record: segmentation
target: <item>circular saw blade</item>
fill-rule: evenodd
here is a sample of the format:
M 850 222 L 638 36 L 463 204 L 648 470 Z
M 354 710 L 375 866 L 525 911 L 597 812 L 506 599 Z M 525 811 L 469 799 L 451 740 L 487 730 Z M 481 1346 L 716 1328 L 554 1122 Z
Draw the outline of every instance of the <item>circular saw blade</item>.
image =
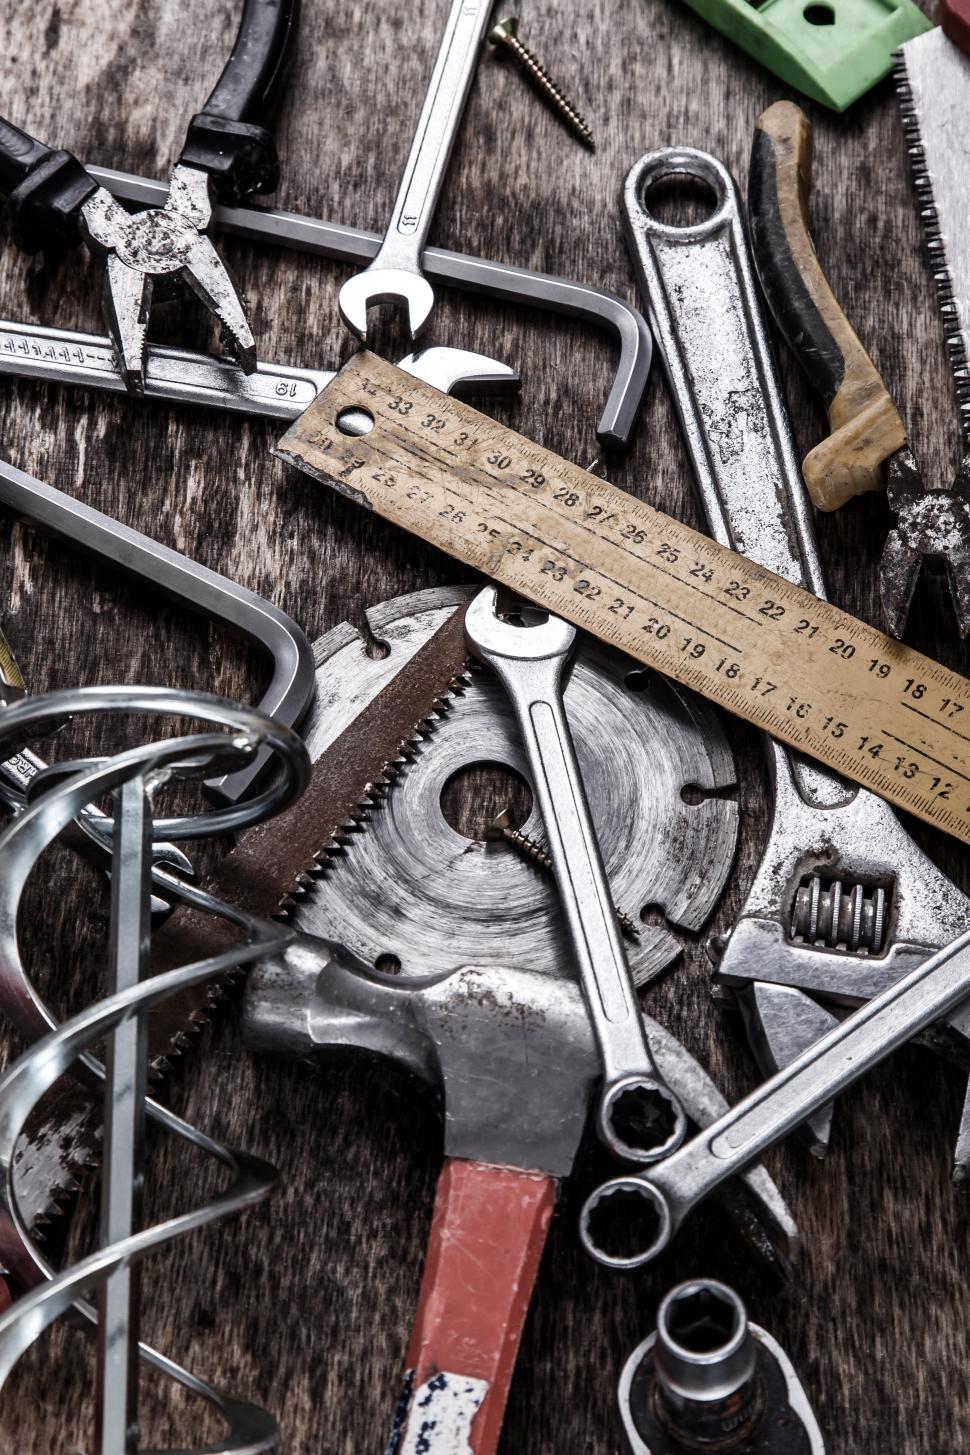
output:
M 302 932 L 342 942 L 370 964 L 392 955 L 406 974 L 438 973 L 469 963 L 522 964 L 556 973 L 571 973 L 572 953 L 553 878 L 506 843 L 466 839 L 449 824 L 441 810 L 442 791 L 455 773 L 476 764 L 503 764 L 531 784 L 531 776 L 510 706 L 498 680 L 477 670 L 405 759 L 388 792 L 362 805 L 360 823 L 290 909 L 291 922 Z M 722 793 L 736 782 L 734 760 L 714 712 L 658 675 L 638 672 L 625 656 L 585 639 L 579 649 L 564 697 L 615 904 L 640 926 L 639 939 L 626 941 L 632 974 L 641 985 L 663 970 L 682 949 L 676 929 L 699 930 L 719 898 L 733 861 L 738 829 L 738 805 Z M 412 650 L 473 596 L 474 589 L 444 588 L 395 599 L 367 612 L 372 633 L 390 646 L 389 664 L 400 641 Z M 306 733 L 311 750 L 330 706 L 352 697 L 362 669 L 362 645 L 344 631 L 318 643 L 318 706 Z M 535 805 L 522 831 L 542 842 L 542 822 Z

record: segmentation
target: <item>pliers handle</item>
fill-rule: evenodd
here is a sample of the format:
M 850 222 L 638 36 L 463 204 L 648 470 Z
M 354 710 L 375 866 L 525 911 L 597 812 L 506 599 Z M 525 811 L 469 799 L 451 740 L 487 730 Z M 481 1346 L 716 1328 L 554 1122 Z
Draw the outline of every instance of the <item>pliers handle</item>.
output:
M 264 125 L 281 94 L 298 24 L 300 0 L 245 0 L 239 28 L 228 62 L 201 111 L 191 118 L 179 162 L 209 174 L 217 200 L 227 205 L 238 205 L 252 195 L 273 191 L 278 184 L 279 166 L 275 141 Z M 81 238 L 80 213 L 98 187 L 72 153 L 51 148 L 0 117 L 0 194 L 6 195 L 14 240 L 27 253 L 75 245 Z
M 245 0 L 240 26 L 226 66 L 202 110 L 191 119 L 179 162 L 206 172 L 212 177 L 216 200 L 224 206 L 238 206 L 253 195 L 274 192 L 279 182 L 279 163 L 274 136 L 262 123 L 271 115 L 282 91 L 294 50 L 301 0 Z
M 887 486 L 888 502 L 896 518 L 880 563 L 880 595 L 886 624 L 893 636 L 901 637 L 924 561 L 944 566 L 961 638 L 970 635 L 970 456 L 964 461 L 950 489 L 933 489 L 926 483 L 908 445 L 906 428 L 879 372 L 846 317 L 821 268 L 809 233 L 808 216 L 812 145 L 811 125 L 796 104 L 778 101 L 758 119 L 751 156 L 748 203 L 753 253 L 762 288 L 777 325 L 827 411 L 832 431 L 803 460 L 804 480 L 815 505 L 833 511 L 855 495 Z

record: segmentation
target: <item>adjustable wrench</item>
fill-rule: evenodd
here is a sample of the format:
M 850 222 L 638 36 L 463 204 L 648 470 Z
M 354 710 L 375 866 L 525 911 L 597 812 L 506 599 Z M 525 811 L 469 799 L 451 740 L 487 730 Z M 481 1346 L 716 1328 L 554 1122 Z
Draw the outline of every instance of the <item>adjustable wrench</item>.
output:
M 650 153 L 634 165 L 625 184 L 623 211 L 641 294 L 647 305 L 712 536 L 822 598 L 825 587 L 787 413 L 755 283 L 736 185 L 727 169 L 715 158 L 687 147 Z M 764 738 L 774 785 L 774 814 L 769 841 L 746 903 L 723 948 L 717 976 L 725 984 L 746 988 L 741 1002 L 763 1070 L 769 1075 L 832 1027 L 834 1018 L 803 991 L 837 1003 L 856 1004 L 878 994 L 963 929 L 970 915 L 970 902 L 915 845 L 886 803 Z M 691 227 L 671 227 L 650 214 L 645 197 L 652 185 L 675 176 L 704 183 L 716 199 L 711 216 Z M 965 1043 L 970 1031 L 970 1009 L 951 1006 L 948 1031 Z M 811 1123 L 817 1151 L 828 1142 L 828 1115 L 821 1113 Z M 845 725 L 832 723 L 837 738 Z
M 683 1108 L 662 1079 L 650 1050 L 614 910 L 563 703 L 563 679 L 576 637 L 575 627 L 551 615 L 540 625 L 515 625 L 497 616 L 497 588 L 488 585 L 472 599 L 465 616 L 465 638 L 473 654 L 496 672 L 511 701 L 526 750 L 603 1069 L 603 1084 L 597 1105 L 598 1135 L 616 1156 L 632 1161 L 654 1161 L 681 1143 L 687 1126 Z
M 415 340 L 426 325 L 434 303 L 434 292 L 421 270 L 422 254 L 474 75 L 483 38 L 488 27 L 493 0 L 453 0 L 449 16 L 390 221 L 378 254 L 365 270 L 344 282 L 337 299 L 342 319 L 359 339 L 366 342 L 368 307 L 391 301 L 406 306 L 411 337 Z
M 970 931 L 966 931 L 854 1013 L 680 1149 L 646 1174 L 629 1175 L 606 1182 L 588 1198 L 581 1216 L 581 1236 L 585 1247 L 599 1262 L 612 1267 L 635 1268 L 653 1259 L 666 1247 L 688 1213 L 726 1179 L 739 1173 L 811 1115 L 862 1077 L 872 1067 L 958 1005 L 970 992 Z M 631 1198 L 639 1199 L 654 1214 L 656 1230 L 653 1242 L 624 1257 L 606 1250 L 593 1224 L 613 1197 L 619 1206 Z

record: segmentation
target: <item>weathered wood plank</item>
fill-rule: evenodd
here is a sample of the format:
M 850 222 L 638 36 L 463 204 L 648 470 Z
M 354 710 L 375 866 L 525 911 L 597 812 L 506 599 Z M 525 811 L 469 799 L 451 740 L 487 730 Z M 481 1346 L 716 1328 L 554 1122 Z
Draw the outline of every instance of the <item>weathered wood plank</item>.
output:
M 834 1152 L 822 1167 L 791 1147 L 773 1162 L 801 1220 L 807 1250 L 800 1283 L 780 1298 L 767 1289 L 729 1224 L 702 1210 L 661 1265 L 638 1279 L 607 1278 L 578 1252 L 572 1226 L 582 1192 L 604 1168 L 591 1160 L 557 1217 L 513 1388 L 504 1451 L 618 1450 L 612 1395 L 621 1359 L 651 1325 L 658 1297 L 676 1278 L 699 1272 L 727 1277 L 788 1349 L 813 1395 L 833 1448 L 847 1455 L 968 1449 L 966 1207 L 953 1198 L 947 1171 L 960 1102 L 962 1075 L 915 1049 L 875 1074 L 840 1106 Z M 285 1188 L 267 1209 L 160 1256 L 146 1271 L 146 1336 L 193 1368 L 280 1411 L 290 1451 L 380 1449 L 388 1428 L 418 1279 L 440 1147 L 433 1113 L 409 1087 L 355 1067 L 317 1073 L 245 1059 L 229 1014 L 179 1072 L 172 1096 L 189 1117 L 277 1162 Z M 674 0 L 618 0 L 594 8 L 534 0 L 522 31 L 595 125 L 595 157 L 571 142 L 507 67 L 485 58 L 432 240 L 633 292 L 616 206 L 623 176 L 643 150 L 681 141 L 716 151 L 743 179 L 754 119 L 784 89 Z M 3 382 L 2 446 L 6 458 L 272 596 L 316 634 L 384 597 L 462 576 L 453 566 L 271 460 L 272 425 Z M 235 23 L 236 0 L 198 8 L 167 0 L 136 7 L 115 0 L 38 0 L 0 15 L 0 76 L 5 114 L 89 160 L 162 176 L 177 152 L 185 122 L 216 76 Z M 817 128 L 814 220 L 821 260 L 898 401 L 930 478 L 946 478 L 958 452 L 952 392 L 909 185 L 901 130 L 888 81 L 843 119 L 810 109 Z M 281 124 L 281 205 L 380 230 L 389 210 L 446 7 L 441 0 L 381 6 L 306 0 L 300 54 Z M 262 678 L 252 655 L 104 571 L 5 523 L 0 528 L 3 623 L 34 689 L 101 680 L 170 681 L 252 697 Z M 611 364 L 610 347 L 585 328 L 445 295 L 434 335 L 519 363 L 526 388 L 501 416 L 558 452 L 587 463 Z M 233 243 L 225 251 L 252 300 L 264 354 L 336 366 L 353 347 L 335 312 L 344 267 Z M 27 1454 L 85 1444 L 87 1351 L 75 1333 L 56 1332 L 26 1358 L 0 1401 L 0 1449 Z M 65 867 L 40 891 L 26 937 L 39 978 L 63 1012 L 93 985 L 104 909 Z M 736 1095 L 755 1078 L 738 1026 L 710 1008 L 706 954 L 696 943 L 649 1003 Z M 0 289 L 2 314 L 98 329 L 99 278 L 84 255 L 48 270 L 6 247 Z M 652 503 L 699 524 L 670 405 L 656 381 L 631 455 L 610 477 Z M 819 524 L 835 600 L 875 621 L 875 567 L 886 525 L 884 502 L 868 496 Z M 765 825 L 765 784 L 755 744 L 732 727 L 742 767 L 745 842 L 715 927 L 729 926 L 754 868 Z M 961 668 L 938 590 L 922 592 L 913 644 Z M 184 1204 L 198 1189 L 187 1158 L 164 1147 L 153 1173 L 157 1211 Z M 784 368 L 803 450 L 818 439 L 822 420 L 787 360 Z M 194 1410 L 163 1391 L 153 1406 L 152 1434 L 198 1431 Z M 159 337 L 210 341 L 201 309 L 161 321 Z M 935 858 L 966 884 L 966 857 L 958 846 L 916 829 Z

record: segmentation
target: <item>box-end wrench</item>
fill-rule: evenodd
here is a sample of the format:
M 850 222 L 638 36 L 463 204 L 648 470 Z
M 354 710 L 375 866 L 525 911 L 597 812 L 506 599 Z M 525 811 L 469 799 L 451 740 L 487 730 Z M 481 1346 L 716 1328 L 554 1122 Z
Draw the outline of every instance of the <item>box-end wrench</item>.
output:
M 641 1162 L 663 1157 L 683 1140 L 687 1124 L 682 1105 L 663 1081 L 650 1050 L 614 910 L 563 703 L 563 681 L 576 636 L 575 627 L 551 615 L 542 624 L 518 625 L 499 617 L 496 587 L 487 585 L 470 603 L 465 616 L 465 638 L 473 655 L 495 672 L 510 698 L 525 747 L 603 1069 L 603 1084 L 598 1098 L 597 1131 L 604 1144 L 620 1158 Z
M 623 210 L 641 295 L 648 308 L 710 531 L 716 539 L 821 597 L 826 595 L 808 504 L 754 276 L 736 184 L 721 161 L 688 147 L 649 153 L 633 166 L 625 184 Z M 774 812 L 769 840 L 745 905 L 728 938 L 719 965 L 719 981 L 746 989 L 740 1005 L 749 1016 L 763 1069 L 768 1075 L 828 1030 L 834 1018 L 809 995 L 852 1005 L 877 994 L 959 933 L 970 915 L 970 902 L 912 841 L 886 803 L 764 739 L 774 786 Z M 702 184 L 714 197 L 712 213 L 689 228 L 669 225 L 649 212 L 651 186 L 671 177 Z M 970 1028 L 970 1010 L 953 1012 L 948 1030 L 965 1044 Z M 812 1119 L 816 1148 L 828 1139 L 827 1117 Z M 791 622 L 792 651 L 809 623 Z M 833 721 L 830 729 L 836 739 L 845 726 Z
M 882 1060 L 953 1009 L 970 994 L 970 929 L 858 1010 L 720 1118 L 647 1174 L 630 1174 L 606 1182 L 588 1198 L 581 1215 L 581 1235 L 585 1248 L 603 1265 L 630 1269 L 647 1263 L 664 1250 L 690 1211 L 728 1178 L 739 1173 Z M 643 1215 L 635 1220 L 637 1234 L 652 1217 L 655 1230 L 652 1240 L 629 1253 L 616 1253 L 614 1238 L 630 1236 L 629 1201 L 635 1198 Z M 614 1223 L 610 1216 L 611 1201 L 623 1219 Z
M 482 43 L 489 23 L 493 0 L 453 0 L 445 29 L 388 228 L 377 256 L 364 271 L 343 283 L 338 300 L 343 321 L 360 340 L 366 341 L 368 308 L 383 303 L 398 303 L 406 308 L 411 338 L 416 339 L 425 327 L 434 304 L 434 293 L 422 270 L 422 254 L 473 79 Z

